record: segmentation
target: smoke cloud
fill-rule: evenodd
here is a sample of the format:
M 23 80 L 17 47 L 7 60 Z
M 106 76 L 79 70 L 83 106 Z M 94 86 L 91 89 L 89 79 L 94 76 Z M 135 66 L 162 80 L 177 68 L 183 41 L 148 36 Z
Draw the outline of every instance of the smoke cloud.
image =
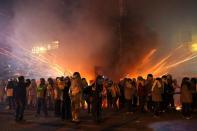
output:
M 9 42 L 13 47 L 15 53 L 23 58 L 23 53 L 18 47 L 22 47 L 30 51 L 33 46 L 38 46 L 38 43 L 45 43 L 56 40 L 60 41 L 60 45 L 59 49 L 49 52 L 50 59 L 53 58 L 53 62 L 61 66 L 65 72 L 68 70 L 81 72 L 83 76 L 86 76 L 90 79 L 94 79 L 95 67 L 102 67 L 103 73 L 113 79 L 116 80 L 131 72 L 140 63 L 142 59 L 149 51 L 157 46 L 158 42 L 158 35 L 149 27 L 145 16 L 138 11 L 136 9 L 133 5 L 133 1 L 126 1 L 128 2 L 125 6 L 125 14 L 120 18 L 120 0 L 45 0 L 17 0 L 12 4 L 14 5 L 13 10 L 14 15 L 11 23 L 12 31 L 9 37 Z

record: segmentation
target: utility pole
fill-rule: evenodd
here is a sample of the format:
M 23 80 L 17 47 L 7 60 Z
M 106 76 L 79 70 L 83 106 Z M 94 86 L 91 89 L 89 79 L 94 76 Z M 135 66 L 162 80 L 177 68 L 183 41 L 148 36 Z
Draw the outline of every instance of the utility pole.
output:
M 118 28 L 119 42 L 119 55 L 120 59 L 122 55 L 122 51 L 123 37 L 123 31 L 124 17 L 128 16 L 127 15 L 127 0 L 119 0 L 119 15 Z

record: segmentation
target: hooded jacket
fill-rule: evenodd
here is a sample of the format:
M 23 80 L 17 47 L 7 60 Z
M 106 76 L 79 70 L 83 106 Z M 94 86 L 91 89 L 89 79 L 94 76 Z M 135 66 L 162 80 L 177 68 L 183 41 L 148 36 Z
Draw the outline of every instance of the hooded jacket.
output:
M 135 90 L 131 83 L 127 81 L 125 83 L 124 93 L 126 101 L 127 100 L 131 100 L 133 97 Z
M 157 80 L 156 80 L 153 85 L 152 88 L 152 101 L 157 102 L 161 102 L 162 100 L 162 92 L 163 94 L 162 84 Z

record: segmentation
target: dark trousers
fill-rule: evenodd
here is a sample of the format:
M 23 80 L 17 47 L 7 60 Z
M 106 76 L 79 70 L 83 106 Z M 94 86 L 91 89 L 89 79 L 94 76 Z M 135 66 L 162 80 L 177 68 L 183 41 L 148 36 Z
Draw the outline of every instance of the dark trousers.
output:
M 117 103 L 118 97 L 114 97 L 113 99 L 112 97 L 112 105 L 114 110 L 118 110 L 118 106 Z
M 162 102 L 154 102 L 154 107 L 153 112 L 155 116 L 159 116 L 160 112 L 160 103 Z
M 10 97 L 7 97 L 9 109 L 13 109 L 15 105 L 14 100 L 12 96 L 8 96 Z
M 61 112 L 61 117 L 64 121 L 64 119 L 69 120 L 71 120 L 72 117 L 71 112 L 71 100 L 69 99 L 64 100 L 62 101 Z
M 46 102 L 47 100 L 46 104 L 47 102 L 47 109 L 53 110 L 54 104 L 53 106 L 53 101 L 51 97 L 52 96 L 48 96 Z
M 94 120 L 97 122 L 99 122 L 101 120 L 102 116 L 101 112 L 102 114 L 102 98 L 101 100 L 97 100 L 93 101 L 93 106 L 92 111 Z
M 170 94 L 170 104 L 171 108 L 174 108 L 175 110 L 175 107 L 173 95 Z
M 112 107 L 113 100 L 111 95 L 108 95 L 107 98 L 107 103 L 108 109 L 111 109 Z
M 152 112 L 153 111 L 153 107 L 152 96 L 147 96 L 147 108 L 149 112 Z
M 129 112 L 133 112 L 134 110 L 133 104 L 132 103 L 132 99 L 130 100 L 126 100 L 127 104 L 127 111 Z
M 190 117 L 191 115 L 191 104 L 189 103 L 182 103 L 182 113 L 184 117 Z
M 91 98 L 89 97 L 86 99 L 87 105 L 88 114 L 91 113 L 91 107 L 92 105 Z
M 45 99 L 43 98 L 37 98 L 37 114 L 40 115 L 40 113 L 41 109 L 42 109 L 46 117 L 48 115 L 47 108 L 47 104 Z
M 25 109 L 26 101 L 25 100 L 17 99 L 15 100 L 16 106 L 16 110 L 15 114 L 16 120 L 23 120 L 24 111 Z
M 144 112 L 145 110 L 145 106 L 146 96 L 139 96 L 139 107 L 141 112 Z
M 124 96 L 120 96 L 119 99 L 119 109 L 123 109 L 125 105 L 125 100 Z
M 61 100 L 55 100 L 55 116 L 60 116 L 61 114 Z
M 164 94 L 163 97 L 163 108 L 166 112 L 167 111 L 171 101 L 171 95 L 167 94 Z
M 133 100 L 132 98 L 133 102 L 133 107 L 136 108 L 137 106 L 137 100 L 138 102 L 137 96 L 133 96 Z
M 193 110 L 197 108 L 197 93 L 193 93 L 192 96 L 192 105 L 191 106 Z

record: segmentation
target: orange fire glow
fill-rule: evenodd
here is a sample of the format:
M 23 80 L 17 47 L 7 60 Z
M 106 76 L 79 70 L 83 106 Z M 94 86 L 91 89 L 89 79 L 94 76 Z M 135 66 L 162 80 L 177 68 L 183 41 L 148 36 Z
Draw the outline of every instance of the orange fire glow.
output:
M 196 54 L 192 52 L 188 52 L 187 50 L 184 51 L 183 45 L 181 45 L 176 48 L 169 54 L 160 60 L 156 63 L 152 63 L 152 57 L 155 53 L 157 51 L 156 49 L 152 49 L 142 60 L 141 65 L 137 66 L 135 70 L 133 70 L 129 75 L 128 73 L 127 77 L 135 77 L 135 78 L 139 76 L 146 77 L 147 74 L 152 73 L 155 77 L 160 76 L 168 73 L 171 68 L 176 67 L 183 63 L 187 62 L 193 59 L 197 58 L 197 56 Z M 177 57 L 179 56 L 179 51 L 181 51 L 181 57 Z

